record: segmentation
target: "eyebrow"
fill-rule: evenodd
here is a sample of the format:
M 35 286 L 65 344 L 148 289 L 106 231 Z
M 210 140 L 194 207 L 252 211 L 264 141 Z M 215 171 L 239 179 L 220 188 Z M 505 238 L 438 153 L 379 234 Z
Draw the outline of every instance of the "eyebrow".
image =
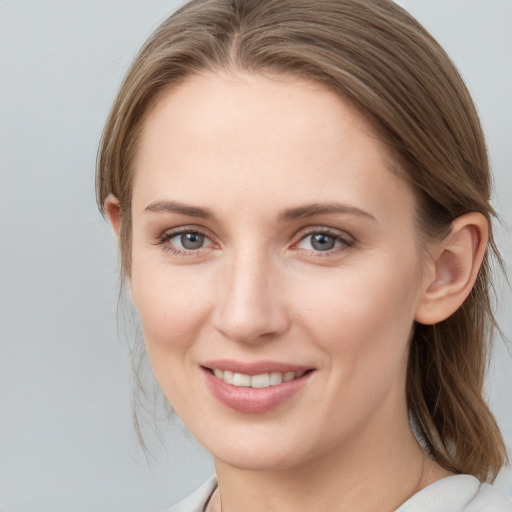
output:
M 376 218 L 370 213 L 356 207 L 337 203 L 329 203 L 325 204 L 315 203 L 310 204 L 283 210 L 278 216 L 278 220 L 282 222 L 300 219 L 318 215 L 335 213 L 361 216 L 376 221 Z M 214 219 L 214 214 L 210 209 L 193 206 L 171 200 L 164 200 L 151 203 L 144 209 L 145 212 L 160 213 L 176 213 L 188 216 L 211 220 Z
M 162 213 L 177 213 L 193 217 L 208 219 L 213 219 L 214 216 L 211 210 L 204 208 L 197 207 L 174 201 L 156 201 L 149 204 L 144 210 L 145 212 Z
M 279 216 L 279 221 L 286 221 L 299 219 L 317 215 L 337 213 L 355 215 L 364 217 L 374 221 L 378 220 L 370 213 L 353 206 L 336 203 L 318 204 L 320 203 L 313 203 L 311 204 L 284 210 Z

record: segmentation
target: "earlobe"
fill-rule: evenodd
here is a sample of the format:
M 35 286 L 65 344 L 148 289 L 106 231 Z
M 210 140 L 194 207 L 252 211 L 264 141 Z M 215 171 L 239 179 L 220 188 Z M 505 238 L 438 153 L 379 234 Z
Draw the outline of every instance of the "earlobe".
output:
M 105 206 L 104 208 L 110 223 L 117 237 L 119 236 L 121 219 L 120 212 L 120 207 L 118 199 L 114 195 L 109 195 L 105 202 Z
M 453 221 L 449 234 L 436 246 L 435 268 L 434 277 L 430 276 L 429 281 L 425 285 L 425 290 L 416 311 L 415 320 L 420 323 L 429 325 L 441 322 L 450 316 L 460 307 L 471 291 L 476 279 L 485 254 L 488 235 L 488 223 L 484 216 L 476 212 L 472 212 L 459 217 Z

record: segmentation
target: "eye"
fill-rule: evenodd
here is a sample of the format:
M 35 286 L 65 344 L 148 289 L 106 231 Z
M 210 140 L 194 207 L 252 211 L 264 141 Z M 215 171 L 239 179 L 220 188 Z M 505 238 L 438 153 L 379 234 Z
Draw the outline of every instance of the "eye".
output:
M 336 247 L 340 245 L 338 240 L 337 240 L 332 236 L 327 234 L 321 233 L 316 233 L 318 234 L 310 235 L 301 241 L 311 246 L 314 250 L 321 251 L 326 251 L 331 250 Z
M 161 246 L 166 250 L 170 251 L 175 254 L 184 256 L 195 253 L 199 253 L 201 249 L 206 249 L 212 246 L 213 242 L 204 234 L 198 231 L 189 229 L 184 229 L 177 231 L 173 231 L 167 232 L 160 236 L 157 241 L 157 245 Z
M 173 245 L 177 246 L 181 246 L 181 248 L 188 250 L 196 250 L 201 248 L 205 243 L 206 238 L 203 234 L 195 232 L 185 232 L 187 233 L 182 233 L 171 238 L 170 241 Z
M 340 233 L 328 231 L 316 231 L 306 235 L 296 244 L 296 248 L 309 251 L 318 252 L 337 252 L 337 250 L 343 250 L 353 245 L 355 243 L 347 236 L 343 236 Z

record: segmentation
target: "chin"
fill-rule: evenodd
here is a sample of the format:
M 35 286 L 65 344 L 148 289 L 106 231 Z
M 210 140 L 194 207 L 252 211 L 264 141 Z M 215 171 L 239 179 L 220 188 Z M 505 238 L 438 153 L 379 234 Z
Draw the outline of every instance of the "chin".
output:
M 232 467 L 247 471 L 275 471 L 286 470 L 299 465 L 315 457 L 304 441 L 304 437 L 297 439 L 290 437 L 277 437 L 261 433 L 250 438 L 246 436 L 242 438 L 235 435 L 228 435 L 221 440 L 209 438 L 202 444 L 213 456 L 216 460 Z M 238 439 L 237 443 L 232 441 Z
M 259 472 L 266 472 L 286 470 L 298 465 L 299 461 L 296 457 L 285 453 L 261 453 L 261 451 L 248 449 L 244 451 L 219 451 L 220 458 L 214 455 L 215 460 L 221 461 L 222 463 L 241 470 Z

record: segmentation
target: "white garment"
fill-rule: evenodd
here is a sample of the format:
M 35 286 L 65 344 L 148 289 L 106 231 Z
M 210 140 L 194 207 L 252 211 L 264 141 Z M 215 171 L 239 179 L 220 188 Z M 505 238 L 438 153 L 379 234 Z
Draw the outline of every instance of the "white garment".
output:
M 468 475 L 454 475 L 440 480 L 423 489 L 400 506 L 395 512 L 512 512 L 512 501 L 491 485 L 479 482 L 475 477 Z M 206 505 L 217 486 L 217 482 L 214 476 L 190 496 L 166 512 L 203 512 Z
M 455 475 L 440 480 L 423 489 L 413 496 L 394 512 L 512 512 L 512 501 L 490 484 L 481 482 L 471 475 Z

